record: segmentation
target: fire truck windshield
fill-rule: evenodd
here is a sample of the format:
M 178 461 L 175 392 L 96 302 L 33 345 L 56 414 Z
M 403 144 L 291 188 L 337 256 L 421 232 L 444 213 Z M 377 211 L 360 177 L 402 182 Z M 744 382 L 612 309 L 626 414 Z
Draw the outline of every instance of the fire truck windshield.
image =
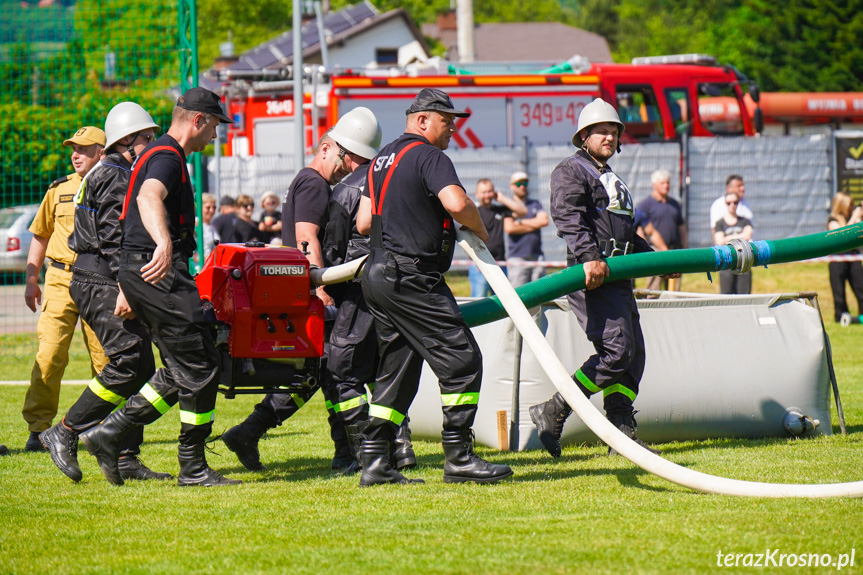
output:
M 737 84 L 732 82 L 724 83 L 713 82 L 698 84 L 697 97 L 698 97 L 697 110 L 702 126 L 716 136 L 744 135 L 744 126 L 741 111 L 741 99 Z

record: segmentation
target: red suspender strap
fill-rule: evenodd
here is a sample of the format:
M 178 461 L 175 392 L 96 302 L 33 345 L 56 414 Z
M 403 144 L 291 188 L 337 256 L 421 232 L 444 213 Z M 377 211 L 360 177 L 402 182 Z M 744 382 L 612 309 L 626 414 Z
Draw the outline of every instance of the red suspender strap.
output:
M 372 215 L 380 215 L 382 206 L 389 182 L 402 157 L 411 149 L 425 142 L 415 141 L 404 147 L 396 156 L 391 167 L 389 169 L 382 185 L 380 197 L 380 202 L 376 202 L 375 192 L 373 182 L 373 169 L 369 169 L 368 176 L 368 180 L 370 193 L 370 197 L 372 204 Z
M 123 209 L 119 219 L 124 220 L 127 212 L 129 200 L 141 167 L 153 153 L 164 151 L 172 151 L 177 154 L 182 164 L 182 158 L 179 152 L 174 148 L 170 146 L 157 146 L 146 151 L 134 164 L 130 181 L 124 200 Z M 182 176 L 182 182 L 186 183 L 186 171 L 184 168 Z

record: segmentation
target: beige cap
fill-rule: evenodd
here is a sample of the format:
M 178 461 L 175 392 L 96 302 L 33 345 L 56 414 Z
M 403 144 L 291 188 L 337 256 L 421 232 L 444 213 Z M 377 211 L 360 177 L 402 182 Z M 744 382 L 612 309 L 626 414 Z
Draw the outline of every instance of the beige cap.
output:
M 510 183 L 513 184 L 519 181 L 525 181 L 529 180 L 528 174 L 523 171 L 517 171 L 512 174 L 510 179 Z
M 70 138 L 63 142 L 63 146 L 70 146 L 76 144 L 86 146 L 97 144 L 104 147 L 106 142 L 106 136 L 102 129 L 92 126 L 85 126 L 76 131 L 76 133 Z

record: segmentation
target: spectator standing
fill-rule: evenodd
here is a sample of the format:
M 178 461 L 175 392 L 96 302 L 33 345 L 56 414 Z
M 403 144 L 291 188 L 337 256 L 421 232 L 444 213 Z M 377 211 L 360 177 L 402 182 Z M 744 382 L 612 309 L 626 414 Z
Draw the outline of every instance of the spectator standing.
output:
M 687 248 L 687 233 L 681 207 L 678 201 L 669 196 L 671 175 L 669 171 L 661 169 L 655 171 L 651 174 L 652 194 L 640 202 L 637 209 L 643 213 L 646 220 L 653 226 L 653 233 L 646 239 L 650 240 L 655 251 L 665 251 L 673 249 Z M 656 276 L 647 277 L 647 290 L 667 290 L 669 286 L 669 279 Z M 672 280 L 674 287 L 673 291 L 679 291 L 681 282 Z M 654 239 L 662 240 L 654 243 Z
M 214 217 L 211 224 L 214 234 L 214 239 L 222 242 L 226 241 L 224 238 L 232 237 L 237 209 L 236 199 L 230 196 L 223 196 L 220 200 L 219 215 Z
M 735 193 L 730 193 L 725 196 L 724 200 L 728 210 L 726 214 L 714 223 L 714 244 L 723 245 L 734 239 L 740 239 L 748 242 L 752 240 L 753 228 L 751 221 L 736 214 L 740 204 L 740 197 Z M 738 275 L 731 270 L 722 270 L 720 274 L 720 294 L 751 294 L 752 275 L 751 271 Z
M 252 219 L 255 206 L 253 200 L 250 196 L 243 194 L 238 197 L 236 202 L 237 206 L 232 229 L 227 236 L 222 238 L 222 241 L 226 243 L 244 243 L 252 241 L 259 241 L 267 244 L 268 234 L 259 230 L 258 223 Z
M 497 262 L 504 261 L 506 257 L 504 238 L 504 221 L 515 212 L 522 216 L 526 213 L 524 205 L 519 201 L 509 198 L 495 189 L 494 185 L 490 179 L 484 178 L 477 181 L 475 192 L 478 210 L 489 236 L 486 244 L 491 254 Z M 471 286 L 471 297 L 487 297 L 491 290 L 485 278 L 475 265 L 471 264 L 469 268 L 469 278 Z
M 834 303 L 834 318 L 837 323 L 846 326 L 852 323 L 859 324 L 863 318 L 863 264 L 859 261 L 831 261 L 828 265 L 830 282 Z M 834 230 L 845 226 L 859 223 L 863 218 L 863 208 L 859 205 L 855 207 L 851 196 L 840 191 L 834 196 L 827 225 L 827 230 Z M 857 315 L 851 315 L 847 304 L 846 293 L 846 282 L 848 283 L 857 301 Z M 859 255 L 859 250 L 853 250 L 839 255 Z
M 737 195 L 739 199 L 739 203 L 737 207 L 737 217 L 741 217 L 753 222 L 753 214 L 748 204 L 745 199 L 745 184 L 742 176 L 737 174 L 731 174 L 726 179 L 726 194 L 733 193 Z M 716 199 L 711 206 L 710 211 L 710 220 L 708 224 L 711 228 L 711 234 L 714 230 L 713 225 L 728 212 L 728 208 L 726 202 L 726 196 L 724 195 Z
M 530 266 L 522 265 L 528 262 L 535 262 L 543 259 L 541 230 L 549 224 L 548 215 L 538 200 L 529 197 L 528 186 L 529 182 L 528 175 L 522 171 L 517 171 L 510 176 L 510 185 L 514 198 L 525 206 L 525 212 L 524 216 L 518 216 L 513 209 L 513 215 L 504 220 L 504 229 L 507 235 L 509 247 L 507 260 L 508 276 L 513 286 L 517 287 L 540 278 L 545 274 L 545 268 L 541 266 Z
M 202 219 L 203 237 L 204 257 L 205 261 L 214 248 L 215 240 L 215 236 L 212 224 L 216 210 L 216 200 L 215 196 L 209 193 L 204 193 L 202 196 Z
M 34 312 L 40 304 L 42 311 L 37 324 L 38 349 L 23 407 L 22 414 L 29 427 L 30 434 L 25 446 L 26 451 L 37 452 L 45 449 L 39 439 L 39 434 L 51 426 L 58 409 L 61 380 L 69 360 L 69 348 L 80 314 L 68 291 L 76 255 L 68 246 L 68 239 L 74 229 L 75 207 L 74 199 L 84 177 L 98 163 L 106 141 L 105 133 L 99 128 L 88 126 L 80 129 L 62 144 L 71 148 L 71 156 L 74 172 L 55 181 L 49 187 L 30 227 L 33 236 L 28 255 L 24 297 L 26 306 Z M 100 373 L 108 362 L 96 335 L 86 323 L 82 322 L 83 337 L 90 354 L 92 375 Z M 45 274 L 44 294 L 39 286 L 39 278 L 46 256 L 50 262 Z
M 258 225 L 259 231 L 266 235 L 265 243 L 272 243 L 276 239 L 281 240 L 282 221 L 281 213 L 278 209 L 279 205 L 279 197 L 273 192 L 266 192 L 261 199 L 261 207 L 262 209 L 260 221 Z

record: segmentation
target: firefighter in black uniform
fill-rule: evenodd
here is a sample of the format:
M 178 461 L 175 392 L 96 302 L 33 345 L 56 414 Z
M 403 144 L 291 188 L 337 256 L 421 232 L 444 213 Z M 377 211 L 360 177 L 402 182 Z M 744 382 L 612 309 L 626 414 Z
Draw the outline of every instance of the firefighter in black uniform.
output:
M 344 115 L 331 130 L 321 137 L 315 156 L 308 166 L 299 171 L 289 187 L 282 212 L 283 223 L 282 232 L 283 246 L 298 247 L 305 243 L 310 264 L 323 268 L 322 244 L 328 222 L 328 210 L 332 186 L 377 154 L 381 139 L 381 127 L 369 108 L 359 107 Z M 266 431 L 281 424 L 299 410 L 317 391 L 319 386 L 314 386 L 305 392 L 268 394 L 242 423 L 229 429 L 221 436 L 226 446 L 237 455 L 240 462 L 249 470 L 262 470 L 258 442 Z M 332 398 L 332 388 L 325 385 L 324 391 L 333 441 L 336 448 L 332 469 L 346 469 L 354 460 L 344 426 L 336 413 L 336 408 Z M 317 287 L 316 292 L 326 305 L 335 303 L 322 287 Z M 322 380 L 326 380 L 326 366 Z
M 181 429 L 178 454 L 180 471 L 177 484 L 207 486 L 241 483 L 224 477 L 209 467 L 204 454 L 205 442 L 213 426 L 218 382 L 217 352 L 204 316 L 199 293 L 188 269 L 188 261 L 196 246 L 194 235 L 195 216 L 194 195 L 185 161 L 188 153 L 202 151 L 215 136 L 219 122 L 231 123 L 230 118 L 224 114 L 217 95 L 203 88 L 192 88 L 177 100 L 169 132 L 147 147 L 135 163 L 121 218 L 124 222 L 119 272 L 120 286 L 132 310 L 147 327 L 160 352 L 164 365 L 138 393 L 130 398 L 124 407 L 112 413 L 102 424 L 81 434 L 80 438 L 90 453 L 96 457 L 103 472 L 111 483 L 122 484 L 117 467 L 117 451 L 124 437 L 138 426 L 153 422 L 171 407 L 176 393 L 179 397 Z
M 585 396 L 602 391 L 607 418 L 624 433 L 643 446 L 648 447 L 635 436 L 636 425 L 633 407 L 645 363 L 645 350 L 639 315 L 630 280 L 603 284 L 609 272 L 605 259 L 631 253 L 653 251 L 648 243 L 636 233 L 632 196 L 626 186 L 606 163 L 619 149 L 619 139 L 624 129 L 616 111 L 611 105 L 598 98 L 583 108 L 579 118 L 577 130 L 571 141 L 581 149 L 557 166 L 551 176 L 551 214 L 559 234 L 567 244 L 567 266 L 583 264 L 587 289 L 568 294 L 567 299 L 582 328 L 596 350 L 574 374 L 573 379 Z M 572 410 L 559 392 L 548 401 L 531 407 L 529 411 L 544 447 L 554 458 L 561 455 L 560 438 L 564 422 Z
M 396 432 L 416 394 L 424 359 L 439 378 L 443 407 L 444 482 L 496 482 L 513 474 L 508 466 L 491 464 L 474 454 L 472 426 L 476 413 L 482 374 L 482 355 L 442 275 L 451 265 L 455 240 L 455 221 L 477 234 L 484 241 L 488 236 L 474 202 L 467 196 L 451 162 L 444 153 L 455 130 L 455 118 L 470 115 L 455 109 L 447 93 L 436 89 L 423 89 L 408 108 L 406 132 L 383 149 L 369 167 L 369 189 L 372 207 L 370 229 L 358 224 L 360 233 L 371 232 L 371 251 L 362 280 L 363 293 L 375 321 L 380 352 L 380 365 L 361 449 L 362 471 L 360 486 L 412 482 L 391 466 L 390 451 Z
M 76 195 L 75 228 L 67 243 L 77 256 L 69 291 L 83 319 L 93 328 L 110 362 L 90 383 L 62 421 L 40 435 L 58 468 L 75 482 L 80 481 L 82 475 L 77 460 L 78 435 L 102 421 L 121 402 L 140 390 L 156 370 L 151 341 L 145 327 L 136 319 L 118 285 L 117 279 L 120 257 L 121 225 L 119 219 L 129 182 L 133 161 L 155 137 L 158 126 L 141 106 L 133 102 L 123 102 L 112 108 L 106 119 L 107 154 L 84 179 Z M 119 457 L 118 468 L 122 479 L 171 479 L 171 474 L 153 472 L 141 463 L 138 456 L 143 438 L 143 427 L 138 427 L 128 439 Z
M 326 286 L 327 291 L 335 301 L 338 310 L 331 330 L 325 380 L 332 402 L 332 408 L 348 431 L 355 460 L 345 471 L 346 475 L 360 470 L 359 448 L 363 431 L 368 420 L 368 395 L 365 389 L 366 384 L 373 391 L 378 363 L 378 347 L 373 315 L 368 310 L 359 280 Z M 361 258 L 369 253 L 369 239 L 357 231 L 357 217 L 360 212 L 371 214 L 370 199 L 365 191 L 369 164 L 365 163 L 334 187 L 329 209 L 329 219 L 323 245 L 323 258 L 326 266 L 335 266 Z M 417 462 L 412 444 L 407 414 L 396 432 L 393 464 L 397 470 L 415 467 Z

